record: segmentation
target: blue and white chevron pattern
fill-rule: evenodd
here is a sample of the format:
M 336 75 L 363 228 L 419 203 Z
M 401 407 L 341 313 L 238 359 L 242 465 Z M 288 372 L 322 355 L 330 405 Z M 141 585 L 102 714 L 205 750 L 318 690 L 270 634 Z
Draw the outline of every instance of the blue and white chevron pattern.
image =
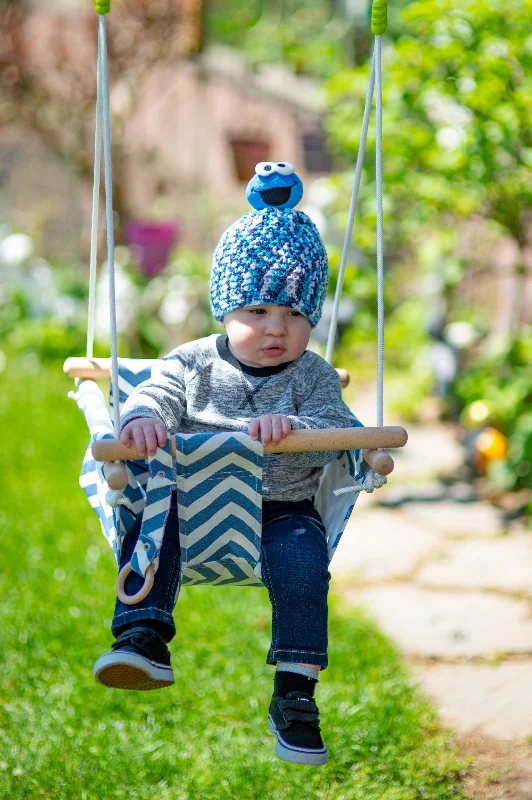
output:
M 333 490 L 353 485 L 354 480 L 364 476 L 363 460 L 361 450 L 341 451 L 336 459 L 325 466 L 315 498 L 315 506 L 322 519 L 327 535 L 329 562 L 331 561 L 344 531 L 358 497 L 358 493 L 341 495 L 338 497 L 333 494 Z M 363 427 L 362 423 L 351 413 L 350 418 L 353 427 Z
M 210 434 L 184 434 L 176 436 L 176 471 L 180 540 L 182 560 L 182 585 L 201 583 L 212 584 L 263 585 L 260 576 L 260 555 L 262 520 L 262 470 L 263 448 L 261 443 L 253 440 L 244 432 Z
M 137 462 L 127 462 L 128 484 L 123 493 L 129 508 L 123 505 L 114 510 L 107 501 L 106 495 L 109 488 L 103 470 L 103 464 L 94 460 L 92 453 L 92 447 L 95 441 L 107 438 L 114 438 L 113 425 L 102 392 L 94 382 L 82 382 L 75 396 L 79 407 L 85 416 L 91 436 L 82 466 L 79 482 L 99 520 L 103 531 L 118 561 L 123 538 L 133 523 L 136 515 L 142 512 L 144 505 L 144 491 L 140 486 L 147 481 L 147 469 Z
M 119 370 L 119 395 L 120 409 L 137 386 L 147 380 L 151 377 L 151 369 L 156 360 L 150 359 L 141 359 L 121 358 L 118 360 Z M 112 410 L 114 403 L 114 399 L 111 391 L 110 404 Z
M 164 536 L 164 532 L 169 511 L 172 490 L 175 485 L 175 478 L 171 448 L 171 441 L 169 437 L 164 448 L 158 448 L 154 456 L 149 456 L 149 476 L 147 481 L 145 503 L 141 528 L 135 549 L 131 558 L 131 563 L 133 570 L 143 577 L 149 564 L 153 562 L 155 571 L 158 566 L 158 558 Z
M 180 540 L 182 555 L 182 584 L 212 584 L 261 585 L 260 559 L 263 446 L 243 433 L 205 434 L 180 434 L 176 436 L 177 460 L 172 464 L 170 441 L 148 460 L 126 462 L 129 482 L 123 493 L 130 507 L 119 506 L 117 511 L 112 509 L 106 499 L 108 488 L 102 464 L 93 460 L 91 448 L 95 440 L 114 437 L 112 422 L 101 391 L 91 382 L 81 384 L 77 394 L 77 403 L 87 419 L 91 437 L 82 467 L 80 484 L 100 521 L 103 531 L 119 562 L 122 540 L 139 514 L 143 513 L 142 529 L 132 559 L 133 568 L 142 576 L 152 560 L 156 569 L 170 503 L 172 488 L 177 481 Z M 351 494 L 335 497 L 332 490 L 349 485 L 364 474 L 361 451 L 340 451 L 338 457 L 324 468 L 315 503 L 326 528 L 330 560 L 334 554 L 358 496 Z M 134 388 L 149 377 L 153 361 L 147 360 L 119 359 L 121 406 Z M 362 423 L 351 414 L 352 426 L 361 427 Z

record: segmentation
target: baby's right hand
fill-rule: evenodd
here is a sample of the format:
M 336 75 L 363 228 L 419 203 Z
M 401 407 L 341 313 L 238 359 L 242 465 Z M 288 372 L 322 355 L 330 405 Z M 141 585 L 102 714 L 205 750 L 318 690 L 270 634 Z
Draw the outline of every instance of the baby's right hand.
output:
M 153 456 L 156 452 L 157 446 L 164 447 L 167 440 L 167 431 L 163 423 L 151 417 L 144 418 L 139 417 L 126 424 L 123 429 L 120 435 L 120 442 L 126 446 L 130 446 L 134 444 L 140 456 L 143 458 L 148 454 Z

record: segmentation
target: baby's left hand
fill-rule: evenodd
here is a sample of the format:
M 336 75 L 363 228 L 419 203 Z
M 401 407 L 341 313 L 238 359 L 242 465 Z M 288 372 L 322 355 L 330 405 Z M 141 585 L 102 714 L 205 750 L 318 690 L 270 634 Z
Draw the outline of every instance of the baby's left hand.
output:
M 292 431 L 290 420 L 286 416 L 274 414 L 267 414 L 252 420 L 248 426 L 248 433 L 252 439 L 257 440 L 260 433 L 262 445 L 276 445 Z

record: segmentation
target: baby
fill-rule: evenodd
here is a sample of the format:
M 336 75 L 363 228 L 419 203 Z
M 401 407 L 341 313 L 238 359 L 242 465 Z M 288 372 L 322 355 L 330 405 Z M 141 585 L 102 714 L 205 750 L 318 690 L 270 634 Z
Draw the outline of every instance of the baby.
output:
M 303 212 L 269 207 L 246 214 L 223 234 L 214 252 L 211 280 L 211 301 L 214 317 L 226 331 L 178 347 L 154 366 L 150 379 L 138 386 L 123 407 L 121 442 L 135 445 L 141 455 L 152 454 L 166 442 L 167 434 L 241 430 L 265 444 L 278 443 L 294 429 L 350 427 L 349 409 L 342 400 L 338 374 L 322 357 L 306 349 L 312 328 L 319 321 L 327 287 L 327 256 L 316 227 Z M 261 559 L 262 576 L 272 604 L 272 641 L 266 663 L 277 665 L 268 720 L 270 731 L 277 737 L 276 754 L 292 763 L 325 764 L 328 752 L 321 737 L 314 691 L 320 670 L 327 668 L 327 597 L 330 577 L 325 529 L 313 501 L 324 465 L 335 458 L 338 452 L 264 454 Z M 133 607 L 117 602 L 111 631 L 116 638 L 111 650 L 95 664 L 95 676 L 103 685 L 133 689 L 155 689 L 174 683 L 167 644 L 176 634 L 172 613 L 178 588 L 180 557 L 176 495 L 174 491 L 154 583 L 150 595 Z M 130 560 L 140 531 L 140 518 L 123 540 L 120 568 Z M 128 578 L 128 593 L 137 592 L 144 580 L 133 572 Z

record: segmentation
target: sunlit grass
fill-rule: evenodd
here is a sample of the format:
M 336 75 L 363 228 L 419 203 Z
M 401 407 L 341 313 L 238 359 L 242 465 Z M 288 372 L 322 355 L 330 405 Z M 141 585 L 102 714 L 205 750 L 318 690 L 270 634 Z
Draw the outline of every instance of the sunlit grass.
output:
M 273 740 L 266 732 L 266 715 L 272 687 L 272 668 L 264 664 L 270 636 L 270 611 L 266 591 L 249 588 L 191 588 L 183 591 L 176 609 L 177 635 L 171 646 L 176 685 L 163 691 L 139 693 L 105 689 L 93 680 L 92 664 L 111 644 L 109 628 L 114 600 L 115 563 L 95 518 L 76 482 L 88 436 L 83 417 L 66 395 L 70 387 L 58 367 L 42 368 L 8 359 L 7 371 L 0 377 L 0 394 L 2 498 L 1 502 L 0 639 L 3 662 L 0 674 L 0 797 L 13 798 L 118 798 L 172 800 L 220 799 L 297 800 L 303 797 L 342 800 L 393 800 L 462 798 L 458 776 L 461 762 L 387 640 L 359 613 L 343 608 L 339 599 L 331 601 L 330 664 L 317 689 L 324 736 L 331 756 L 327 767 L 315 768 L 288 765 L 275 758 Z

